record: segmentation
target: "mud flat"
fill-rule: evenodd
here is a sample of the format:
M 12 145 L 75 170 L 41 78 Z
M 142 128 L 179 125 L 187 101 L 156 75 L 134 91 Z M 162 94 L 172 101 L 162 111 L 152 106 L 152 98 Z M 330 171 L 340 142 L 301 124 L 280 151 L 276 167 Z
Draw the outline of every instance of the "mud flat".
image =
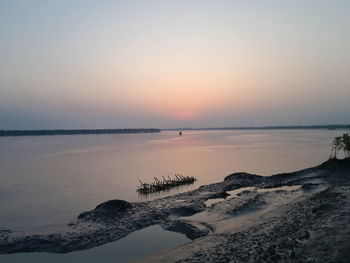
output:
M 221 182 L 203 186 L 195 190 L 147 202 L 130 203 L 122 200 L 111 200 L 99 205 L 93 210 L 81 213 L 74 222 L 45 233 L 26 233 L 0 228 L 0 253 L 39 252 L 65 253 L 90 248 L 123 238 L 132 232 L 153 225 L 160 225 L 163 229 L 185 234 L 194 241 L 182 246 L 167 250 L 139 261 L 140 262 L 269 262 L 273 261 L 288 262 L 348 262 L 350 251 L 350 158 L 341 160 L 333 159 L 315 167 L 291 173 L 279 174 L 266 177 L 245 173 L 235 173 L 228 176 Z

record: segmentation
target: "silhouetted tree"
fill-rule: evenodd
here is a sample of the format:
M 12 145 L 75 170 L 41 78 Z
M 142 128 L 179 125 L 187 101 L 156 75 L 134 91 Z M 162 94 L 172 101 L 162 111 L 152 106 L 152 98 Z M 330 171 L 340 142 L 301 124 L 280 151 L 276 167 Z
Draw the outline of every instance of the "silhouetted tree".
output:
M 341 136 L 338 136 L 333 139 L 332 144 L 332 153 L 331 157 L 333 158 L 337 158 L 337 152 L 341 150 L 343 150 L 344 154 L 346 158 L 350 157 L 350 135 L 349 133 L 345 133 Z
M 337 152 L 342 149 L 342 136 L 338 136 L 334 138 L 332 142 L 332 157 L 337 158 Z
M 342 137 L 342 144 L 341 146 L 344 152 L 345 157 L 347 158 L 349 157 L 350 149 L 350 137 L 349 133 L 344 133 Z

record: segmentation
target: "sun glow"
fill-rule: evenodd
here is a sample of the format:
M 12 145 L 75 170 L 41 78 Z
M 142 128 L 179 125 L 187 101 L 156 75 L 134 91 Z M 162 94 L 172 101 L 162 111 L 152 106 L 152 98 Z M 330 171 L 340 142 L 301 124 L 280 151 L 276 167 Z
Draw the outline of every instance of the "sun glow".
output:
M 184 58 L 182 62 L 170 65 L 167 64 L 163 65 L 162 61 L 154 62 L 146 67 L 139 68 L 136 66 L 128 69 L 123 76 L 123 80 L 111 80 L 111 84 L 116 88 L 111 90 L 111 96 L 118 100 L 123 97 L 122 103 L 130 105 L 136 110 L 141 110 L 155 116 L 177 120 L 191 120 L 201 118 L 206 112 L 224 107 L 232 103 L 233 96 L 237 97 L 237 93 L 242 93 L 241 82 L 238 77 L 233 81 L 232 72 L 228 72 L 217 66 L 217 70 L 213 70 L 212 63 L 194 63 L 190 63 Z M 123 91 L 118 83 L 127 83 L 127 88 Z
M 197 116 L 198 118 L 199 113 L 195 111 L 187 110 L 186 109 L 180 110 L 176 109 L 178 110 L 170 111 L 169 110 L 168 115 L 175 119 L 182 120 L 191 120 L 196 118 Z

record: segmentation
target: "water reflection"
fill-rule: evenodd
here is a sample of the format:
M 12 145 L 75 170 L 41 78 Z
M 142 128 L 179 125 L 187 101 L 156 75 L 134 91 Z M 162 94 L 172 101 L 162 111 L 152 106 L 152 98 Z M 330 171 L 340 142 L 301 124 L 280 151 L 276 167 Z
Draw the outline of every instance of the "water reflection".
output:
M 160 198 L 166 195 L 173 195 L 189 190 L 193 188 L 193 185 L 191 185 L 196 183 L 194 181 L 192 184 L 188 184 L 176 186 L 171 187 L 173 188 L 169 188 L 162 190 L 161 190 L 154 192 L 142 193 L 144 192 L 138 192 L 139 200 L 142 201 L 152 200 L 158 198 Z
M 0 262 L 5 263 L 21 263 L 25 262 L 46 263 L 94 263 L 98 262 L 109 263 L 120 263 L 133 261 L 166 249 L 172 248 L 190 241 L 185 235 L 173 232 L 163 230 L 159 225 L 154 225 L 132 233 L 123 239 L 100 246 L 91 249 L 73 252 L 66 254 L 40 253 L 21 253 L 5 255 L 0 255 Z

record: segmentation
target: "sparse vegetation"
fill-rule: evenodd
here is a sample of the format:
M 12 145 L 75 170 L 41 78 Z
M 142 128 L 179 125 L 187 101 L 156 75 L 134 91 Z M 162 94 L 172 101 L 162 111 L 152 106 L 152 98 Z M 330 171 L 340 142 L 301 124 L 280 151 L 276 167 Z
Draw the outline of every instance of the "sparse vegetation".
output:
M 345 157 L 348 158 L 350 157 L 350 134 L 348 133 L 344 133 L 343 135 L 335 137 L 332 142 L 332 151 L 331 158 L 337 158 L 337 154 L 339 151 L 343 151 Z

